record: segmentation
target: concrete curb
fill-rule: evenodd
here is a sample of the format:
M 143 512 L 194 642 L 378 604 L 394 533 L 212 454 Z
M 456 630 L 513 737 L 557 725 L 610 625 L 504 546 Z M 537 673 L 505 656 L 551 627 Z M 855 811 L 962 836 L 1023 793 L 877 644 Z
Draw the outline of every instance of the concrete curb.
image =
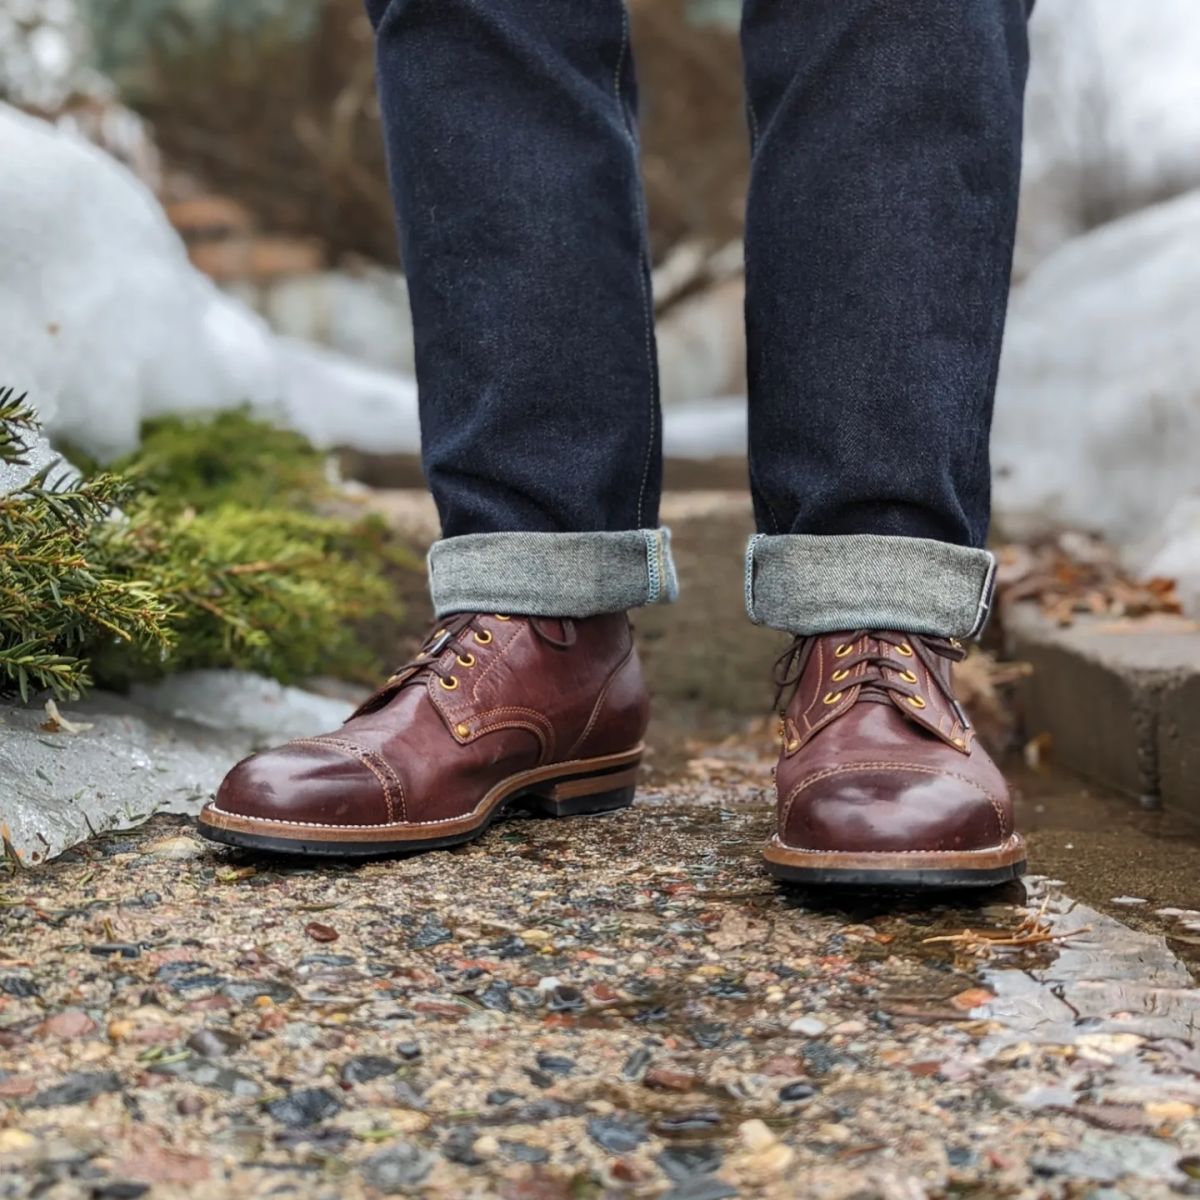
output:
M 1049 733 L 1053 762 L 1152 804 L 1160 803 L 1200 819 L 1200 624 L 1183 618 L 1158 615 L 1139 619 L 1083 617 L 1064 629 L 1046 618 L 1035 604 L 1025 603 L 1006 610 L 1003 617 L 1007 649 L 1013 657 L 1029 662 L 1035 669 L 1018 691 L 1019 716 L 1026 736 Z

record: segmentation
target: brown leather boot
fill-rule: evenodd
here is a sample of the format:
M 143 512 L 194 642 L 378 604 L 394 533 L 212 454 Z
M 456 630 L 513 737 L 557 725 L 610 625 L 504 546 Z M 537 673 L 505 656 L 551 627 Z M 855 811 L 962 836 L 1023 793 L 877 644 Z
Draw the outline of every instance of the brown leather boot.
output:
M 1003 776 L 981 746 L 953 691 L 952 664 L 966 656 L 958 641 L 891 631 L 861 631 L 798 638 L 779 662 L 779 689 L 795 688 L 783 715 L 782 750 L 776 773 L 779 827 L 763 852 L 770 872 L 782 880 L 811 885 L 876 885 L 925 888 L 987 886 L 1017 878 L 1025 867 L 1025 845 L 1014 829 L 1012 807 Z
M 601 812 L 630 805 L 648 717 L 648 702 L 630 625 L 624 613 L 573 619 L 467 614 L 446 618 L 413 660 L 389 679 L 337 732 L 295 740 L 280 748 L 245 759 L 231 771 L 199 818 L 200 832 L 214 840 L 238 846 L 310 855 L 376 855 L 452 846 L 478 836 L 508 806 L 518 802 L 555 816 Z

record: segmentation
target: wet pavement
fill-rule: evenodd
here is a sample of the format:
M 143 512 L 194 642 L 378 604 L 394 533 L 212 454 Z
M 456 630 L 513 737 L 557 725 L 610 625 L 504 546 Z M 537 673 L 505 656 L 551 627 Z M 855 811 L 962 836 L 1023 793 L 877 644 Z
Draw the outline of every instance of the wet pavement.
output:
M 1200 959 L 1200 847 L 1188 829 L 1055 776 L 1015 772 L 1035 876 L 1026 884 L 968 896 L 822 896 L 781 889 L 759 869 L 757 854 L 768 828 L 765 745 L 739 738 L 661 756 L 633 811 L 562 823 L 514 816 L 473 846 L 404 860 L 313 868 L 209 847 L 176 817 L 94 842 L 41 869 L 0 872 L 0 1197 L 435 1196 L 584 1200 L 606 1196 L 714 1200 L 727 1196 L 900 1200 L 940 1197 L 1134 1200 L 1200 1195 L 1200 995 L 1192 972 Z

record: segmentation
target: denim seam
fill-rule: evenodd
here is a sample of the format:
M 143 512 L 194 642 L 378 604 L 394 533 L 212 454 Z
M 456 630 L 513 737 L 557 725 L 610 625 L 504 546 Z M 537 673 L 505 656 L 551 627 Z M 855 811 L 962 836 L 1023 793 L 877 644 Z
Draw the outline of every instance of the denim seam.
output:
M 647 368 L 650 375 L 649 430 L 641 484 L 639 490 L 635 525 L 642 526 L 646 490 L 649 478 L 657 422 L 656 411 L 655 376 L 656 367 L 653 343 L 653 322 L 649 297 L 647 293 L 648 253 L 645 241 L 646 213 L 640 173 L 640 159 L 637 140 L 624 105 L 621 90 L 629 40 L 629 16 L 624 0 L 618 0 L 622 23 L 620 51 L 614 75 L 614 89 L 617 105 L 630 147 L 633 167 L 633 181 L 639 255 L 638 269 L 640 298 L 642 307 Z
M 756 546 L 766 535 L 760 533 L 750 537 L 747 547 L 744 571 L 744 594 L 746 611 L 752 623 L 757 624 L 762 624 L 755 613 L 753 594 L 753 580 Z
M 661 588 L 661 578 L 658 557 L 658 539 L 656 531 L 643 531 L 643 535 L 646 545 L 648 581 L 648 604 L 657 603 Z
M 990 615 L 992 606 L 997 568 L 997 561 L 993 554 L 981 593 L 975 621 L 967 638 L 977 638 L 986 625 Z

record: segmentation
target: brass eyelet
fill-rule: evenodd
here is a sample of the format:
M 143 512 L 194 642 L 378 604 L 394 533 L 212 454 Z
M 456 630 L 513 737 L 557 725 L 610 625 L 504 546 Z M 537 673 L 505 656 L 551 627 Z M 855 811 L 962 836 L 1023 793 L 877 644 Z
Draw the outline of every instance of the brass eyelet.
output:
M 799 747 L 800 743 L 798 739 L 791 739 L 786 744 L 786 749 L 788 753 L 796 751 Z
M 466 655 L 457 655 L 456 658 L 459 665 L 464 668 L 470 668 L 474 666 L 476 662 L 476 658 L 473 654 L 469 653 Z
M 465 723 L 456 724 L 455 730 L 458 736 L 465 737 L 470 734 L 470 726 Z
M 508 621 L 512 619 L 511 615 L 505 615 L 496 613 L 498 614 L 493 614 L 494 618 L 500 621 Z
M 474 632 L 474 640 L 481 645 L 486 645 L 492 643 L 493 637 L 492 632 L 484 630 Z
M 440 685 L 444 690 L 451 691 L 455 690 L 459 687 L 458 679 L 452 675 L 448 679 L 439 676 Z
M 919 696 L 914 695 L 907 697 L 907 702 L 916 709 L 923 709 L 927 706 L 925 700 Z
M 843 697 L 843 692 L 839 691 L 826 693 L 823 699 L 823 703 L 827 705 L 832 705 L 838 702 Z
M 914 653 L 911 647 L 908 643 L 903 643 L 895 647 L 896 651 L 903 656 L 907 657 L 911 657 Z
M 836 682 L 840 682 L 849 677 L 849 669 L 840 669 L 832 673 L 831 677 L 831 681 Z
M 900 672 L 900 678 L 906 682 L 910 683 L 914 683 L 918 682 L 916 674 L 908 670 Z
M 844 643 L 837 646 L 834 651 L 835 657 L 840 658 L 847 656 L 852 651 L 853 647 L 850 643 Z

